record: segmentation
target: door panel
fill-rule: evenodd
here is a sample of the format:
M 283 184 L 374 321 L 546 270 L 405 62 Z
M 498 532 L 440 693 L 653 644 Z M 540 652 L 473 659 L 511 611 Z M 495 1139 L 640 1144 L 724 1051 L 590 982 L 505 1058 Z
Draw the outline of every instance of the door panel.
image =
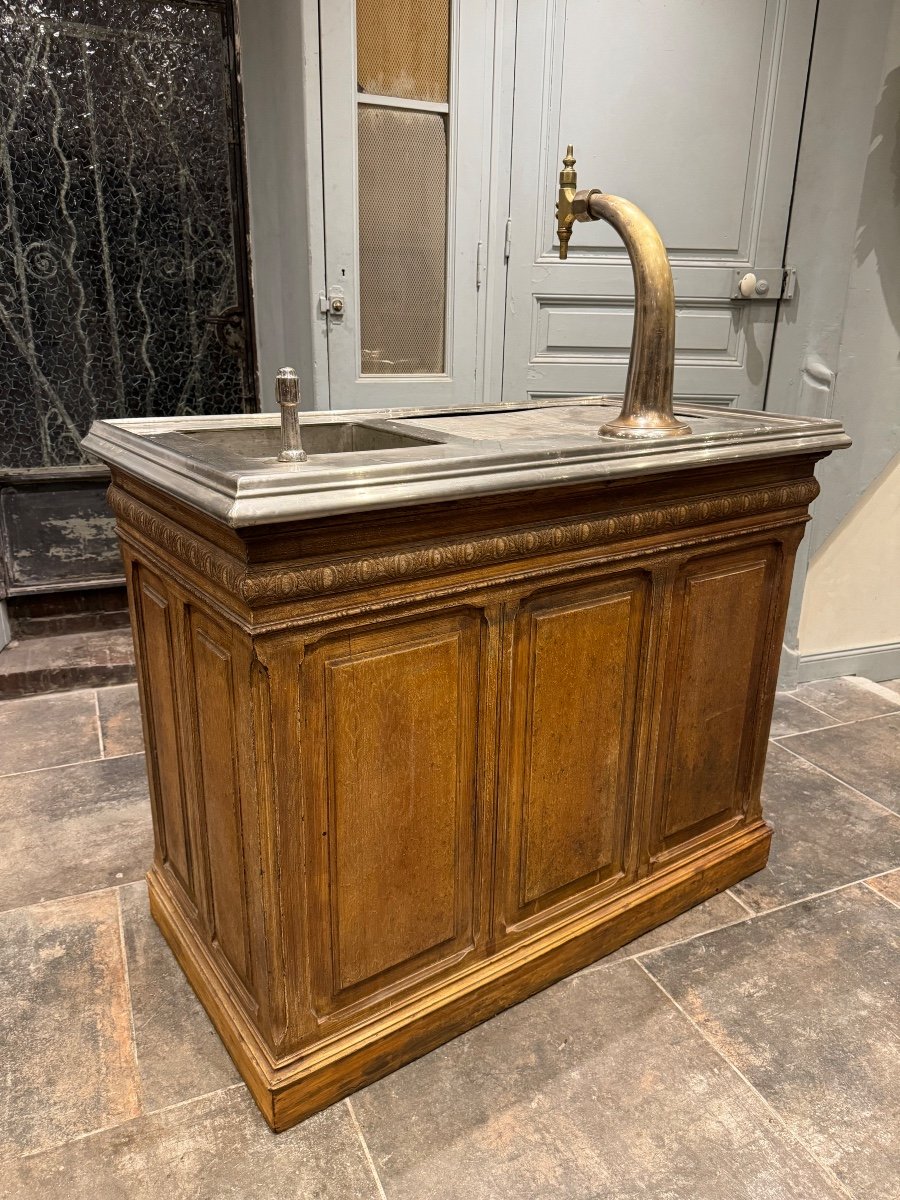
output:
M 490 78 L 493 5 L 437 0 L 422 6 L 380 6 L 357 0 L 334 0 L 320 6 L 326 270 L 329 378 L 330 407 L 345 408 L 472 404 L 475 397 L 480 300 L 479 243 L 483 242 L 484 162 L 490 143 Z
M 771 544 L 741 553 L 714 554 L 688 563 L 676 581 L 672 627 L 676 632 L 667 655 L 662 692 L 668 710 L 662 739 L 661 788 L 654 824 L 652 855 L 659 856 L 725 822 L 742 816 L 749 798 L 749 753 L 755 741 L 747 715 L 755 710 L 780 570 L 780 547 Z
M 304 664 L 304 708 L 315 743 L 328 747 L 320 762 L 311 765 L 312 850 L 320 860 L 322 890 L 312 898 L 320 934 L 315 985 L 320 1012 L 326 1012 L 389 985 L 394 978 L 459 955 L 473 944 L 475 869 L 477 699 L 482 618 L 476 613 L 457 617 L 424 619 L 387 630 L 326 641 L 311 653 Z
M 622 394 L 630 346 L 633 287 L 627 256 L 607 223 L 576 224 L 566 263 L 559 263 L 554 214 L 560 159 L 568 142 L 574 143 L 580 187 L 598 187 L 631 200 L 644 209 L 659 228 L 672 262 L 677 298 L 675 393 L 685 400 L 762 407 L 777 303 L 731 301 L 735 271 L 779 266 L 782 262 L 815 8 L 814 0 L 687 0 L 645 0 L 624 6 L 611 0 L 548 0 L 519 6 L 511 187 L 511 227 L 503 401 L 569 394 Z
M 643 656 L 649 582 L 643 575 L 545 591 L 522 603 L 515 617 L 508 688 L 511 705 L 503 758 L 508 764 L 498 868 L 506 876 L 501 898 L 501 916 L 508 926 L 596 887 L 626 870 L 626 834 L 632 802 L 632 763 L 636 707 Z

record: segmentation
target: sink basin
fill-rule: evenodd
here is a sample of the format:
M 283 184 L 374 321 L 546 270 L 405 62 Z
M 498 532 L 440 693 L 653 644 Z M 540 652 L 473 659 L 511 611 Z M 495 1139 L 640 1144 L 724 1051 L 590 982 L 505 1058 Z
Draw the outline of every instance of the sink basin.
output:
M 236 528 L 425 502 L 437 503 L 572 483 L 653 474 L 673 469 L 689 471 L 710 464 L 826 452 L 849 443 L 838 422 L 684 405 L 677 410 L 692 425 L 692 435 L 649 443 L 600 436 L 600 428 L 617 414 L 617 402 L 600 396 L 531 402 L 515 406 L 366 410 L 343 414 L 305 413 L 301 421 L 302 444 L 309 461 L 280 463 L 281 429 L 275 414 L 109 420 L 95 422 L 84 446 L 94 455 Z
M 304 449 L 309 456 L 374 452 L 414 448 L 438 443 L 443 439 L 423 434 L 400 432 L 361 422 L 334 422 L 330 423 L 310 423 L 302 425 L 302 441 Z M 184 431 L 185 435 L 207 447 L 219 449 L 248 460 L 276 459 L 281 449 L 281 432 L 278 426 L 247 427 L 212 430 Z

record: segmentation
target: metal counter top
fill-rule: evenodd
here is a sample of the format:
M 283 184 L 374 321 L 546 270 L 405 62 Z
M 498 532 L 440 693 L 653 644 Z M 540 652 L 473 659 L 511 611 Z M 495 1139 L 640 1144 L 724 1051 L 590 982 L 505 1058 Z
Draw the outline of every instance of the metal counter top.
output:
M 839 421 L 678 404 L 674 410 L 692 426 L 688 436 L 650 441 L 623 440 L 599 435 L 599 427 L 617 415 L 620 402 L 600 397 L 535 402 L 519 406 L 448 409 L 361 410 L 302 414 L 301 427 L 307 462 L 279 463 L 280 421 L 278 414 L 96 421 L 83 443 L 88 452 L 105 463 L 150 484 L 234 528 L 619 478 L 634 478 L 713 465 L 764 460 L 777 456 L 824 453 L 851 445 Z

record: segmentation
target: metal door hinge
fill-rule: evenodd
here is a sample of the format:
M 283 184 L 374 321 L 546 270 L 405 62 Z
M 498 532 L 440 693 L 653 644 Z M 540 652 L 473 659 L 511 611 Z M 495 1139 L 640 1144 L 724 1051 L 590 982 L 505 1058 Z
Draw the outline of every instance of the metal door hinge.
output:
M 731 296 L 732 300 L 766 300 L 770 301 L 789 300 L 793 298 L 796 280 L 796 269 L 792 267 L 778 267 L 776 268 L 755 268 L 749 271 L 735 270 L 733 280 L 733 288 Z
M 483 280 L 483 272 L 484 268 L 483 259 L 483 242 L 478 241 L 476 251 L 476 269 L 475 274 L 476 290 L 481 288 Z
M 510 257 L 511 249 L 511 230 L 512 222 L 511 218 L 508 218 L 505 225 L 504 244 L 504 259 L 508 261 Z

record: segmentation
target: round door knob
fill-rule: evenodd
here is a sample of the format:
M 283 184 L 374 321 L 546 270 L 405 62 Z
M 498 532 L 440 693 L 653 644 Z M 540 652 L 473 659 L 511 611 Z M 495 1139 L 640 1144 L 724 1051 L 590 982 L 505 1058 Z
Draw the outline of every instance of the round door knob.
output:
M 340 297 L 334 297 L 331 302 L 331 309 L 333 313 L 338 314 L 342 313 L 344 305 L 344 300 Z
M 749 272 L 742 277 L 739 284 L 739 290 L 742 296 L 746 298 L 750 298 L 755 294 L 757 287 L 757 277 L 753 272 Z

